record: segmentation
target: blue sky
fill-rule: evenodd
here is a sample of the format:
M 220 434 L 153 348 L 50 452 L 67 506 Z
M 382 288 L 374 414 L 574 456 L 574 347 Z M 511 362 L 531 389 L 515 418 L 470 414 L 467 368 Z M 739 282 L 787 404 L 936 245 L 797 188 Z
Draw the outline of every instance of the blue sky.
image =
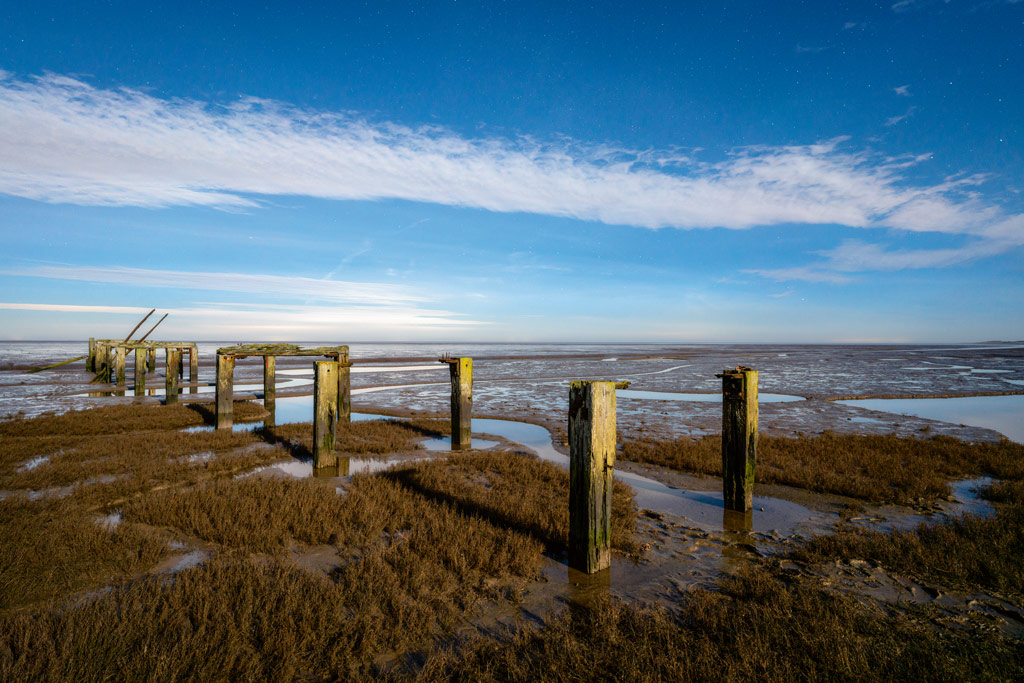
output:
M 49 339 L 118 336 L 153 306 L 170 315 L 160 330 L 166 338 L 249 340 L 739 341 L 963 341 L 1024 338 L 1024 143 L 1024 2 L 900 0 L 894 3 L 504 3 L 459 1 L 430 3 L 149 3 L 3 3 L 0 15 L 0 339 Z

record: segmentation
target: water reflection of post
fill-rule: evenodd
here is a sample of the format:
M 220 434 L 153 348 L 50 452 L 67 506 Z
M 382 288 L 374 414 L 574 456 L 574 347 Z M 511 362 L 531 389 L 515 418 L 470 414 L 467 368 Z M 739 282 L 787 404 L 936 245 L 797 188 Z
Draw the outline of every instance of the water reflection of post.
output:
M 610 595 L 611 577 L 611 571 L 610 567 L 592 574 L 588 574 L 569 567 L 568 572 L 568 602 L 571 610 L 576 613 L 588 611 L 598 606 Z

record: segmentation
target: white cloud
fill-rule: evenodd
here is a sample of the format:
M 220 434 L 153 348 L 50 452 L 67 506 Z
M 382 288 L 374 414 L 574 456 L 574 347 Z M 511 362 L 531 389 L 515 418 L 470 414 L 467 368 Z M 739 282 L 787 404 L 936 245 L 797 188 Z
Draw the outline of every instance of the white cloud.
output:
M 132 286 L 217 291 L 243 292 L 251 295 L 327 301 L 351 302 L 365 304 L 392 304 L 396 302 L 414 302 L 427 300 L 422 295 L 410 293 L 405 287 L 384 283 L 364 283 L 302 277 L 255 274 L 177 271 L 116 267 L 60 266 L 37 266 L 26 268 L 2 270 L 0 274 L 128 285 Z
M 395 198 L 507 212 L 526 212 L 650 228 L 747 228 L 788 223 L 821 224 L 969 235 L 986 244 L 983 250 L 1009 249 L 1022 242 L 1021 215 L 1011 215 L 977 195 L 978 176 L 952 179 L 935 185 L 915 185 L 906 178 L 906 169 L 926 161 L 928 154 L 893 159 L 851 150 L 843 138 L 804 145 L 740 148 L 716 164 L 696 161 L 696 150 L 632 150 L 565 140 L 542 142 L 529 138 L 465 138 L 444 129 L 369 122 L 346 114 L 297 109 L 281 103 L 247 98 L 228 106 L 178 99 L 163 99 L 129 89 L 103 89 L 57 74 L 24 81 L 0 72 L 0 192 L 48 202 L 154 207 L 200 205 L 232 210 L 255 210 L 267 195 L 298 195 L 342 200 Z M 103 281 L 166 286 L 310 296 L 323 300 L 371 302 L 418 301 L 419 296 L 391 285 L 235 274 L 101 269 Z M 88 281 L 98 274 L 79 268 L 48 271 L 54 276 Z M 913 113 L 914 108 L 888 122 L 892 126 Z M 813 272 L 805 277 L 842 279 Z
M 907 96 L 907 97 L 911 96 L 909 92 L 909 84 L 907 85 L 898 86 L 891 89 L 898 95 L 903 96 Z
M 912 116 L 915 111 L 915 107 L 910 107 L 904 114 L 890 117 L 887 119 L 884 125 L 888 127 L 891 127 Z
M 142 307 L 106 306 L 86 305 L 58 304 L 12 303 L 0 303 L 0 309 L 61 312 L 84 313 L 114 313 L 133 314 L 146 313 L 150 310 Z
M 955 188 L 912 187 L 899 174 L 908 161 L 878 160 L 866 154 L 842 151 L 842 139 L 807 145 L 742 148 L 720 163 L 700 163 L 676 150 L 630 150 L 565 141 L 542 143 L 532 139 L 466 138 L 436 127 L 411 128 L 387 123 L 372 123 L 342 114 L 301 110 L 279 103 L 248 98 L 228 107 L 188 100 L 161 99 L 137 91 L 100 89 L 70 78 L 51 75 L 28 81 L 8 78 L 0 80 L 0 192 L 45 201 L 85 204 L 146 206 L 203 205 L 232 209 L 259 207 L 261 195 L 300 195 L 337 199 L 403 199 L 503 211 L 519 211 L 654 228 L 744 228 L 788 222 L 901 227 L 893 212 L 921 197 L 942 194 L 953 208 L 959 206 Z

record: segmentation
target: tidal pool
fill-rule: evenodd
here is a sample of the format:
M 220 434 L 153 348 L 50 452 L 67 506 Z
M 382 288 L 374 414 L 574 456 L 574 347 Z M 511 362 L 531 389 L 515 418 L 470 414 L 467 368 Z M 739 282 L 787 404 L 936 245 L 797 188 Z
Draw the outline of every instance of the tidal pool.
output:
M 869 399 L 845 400 L 835 402 L 871 410 L 913 416 L 956 424 L 961 424 L 992 429 L 1019 443 L 1024 443 L 1024 395 L 905 399 Z

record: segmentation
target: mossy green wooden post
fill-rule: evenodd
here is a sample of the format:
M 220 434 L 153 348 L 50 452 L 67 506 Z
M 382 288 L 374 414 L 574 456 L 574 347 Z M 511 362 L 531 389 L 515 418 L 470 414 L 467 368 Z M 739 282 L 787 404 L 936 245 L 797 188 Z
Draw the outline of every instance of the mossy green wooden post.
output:
M 338 361 L 315 361 L 314 366 L 314 406 L 313 465 L 314 469 L 338 466 L 335 450 L 338 415 Z
M 178 402 L 178 392 L 179 390 L 177 368 L 180 361 L 181 350 L 168 348 L 166 356 L 165 389 L 165 405 L 176 405 Z
M 119 345 L 115 347 L 115 378 L 117 386 L 122 387 L 125 385 L 126 379 L 126 347 Z
M 451 386 L 451 450 L 458 450 L 470 449 L 472 440 L 472 408 L 473 402 L 472 389 L 473 385 L 472 374 L 472 358 L 446 358 L 441 361 L 449 363 Z
M 109 346 L 103 342 L 97 342 L 96 373 L 100 380 L 104 382 L 109 382 L 110 376 L 110 369 Z
M 198 393 L 198 388 L 197 384 L 198 380 L 198 355 L 197 346 L 193 344 L 189 348 L 189 383 L 192 385 L 189 390 L 190 394 Z
M 87 371 L 91 372 L 95 372 L 96 349 L 95 338 L 90 337 L 89 339 L 88 352 L 86 366 Z
M 215 421 L 216 429 L 231 429 L 233 425 L 233 377 L 235 362 L 235 356 L 218 354 L 216 364 L 216 372 Z
M 149 347 L 147 355 L 147 369 L 150 374 L 156 371 L 156 351 L 155 347 Z
M 135 348 L 134 375 L 134 390 L 135 396 L 140 396 L 144 395 L 145 389 L 147 355 L 147 349 L 140 347 Z
M 722 379 L 723 405 L 722 451 L 723 490 L 725 507 L 730 510 L 745 512 L 752 510 L 758 431 L 758 372 L 747 367 L 738 366 L 733 370 L 728 370 L 719 375 Z
M 351 422 L 351 386 L 350 373 L 351 363 L 347 346 L 340 347 L 340 351 L 337 358 L 339 363 L 338 376 L 338 417 L 339 423 L 347 424 Z
M 269 416 L 264 419 L 264 426 L 275 426 L 276 396 L 276 380 L 275 376 L 276 364 L 276 357 L 272 355 L 266 355 L 263 357 L 264 365 L 264 380 L 263 378 L 264 392 L 263 403 L 265 410 L 269 411 Z
M 570 494 L 569 567 L 590 574 L 610 567 L 610 550 L 612 493 L 616 440 L 616 398 L 614 382 L 594 381 L 572 381 L 569 387 Z

